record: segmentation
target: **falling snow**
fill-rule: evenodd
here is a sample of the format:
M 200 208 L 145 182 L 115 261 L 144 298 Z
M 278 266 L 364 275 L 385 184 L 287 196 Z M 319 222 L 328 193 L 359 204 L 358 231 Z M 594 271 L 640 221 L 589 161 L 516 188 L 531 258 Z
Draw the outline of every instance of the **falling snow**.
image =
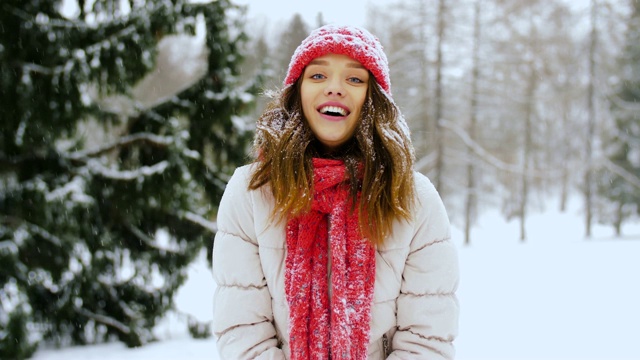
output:
M 593 240 L 587 241 L 580 235 L 583 227 L 579 200 L 574 200 L 567 212 L 548 211 L 531 215 L 528 221 L 531 237 L 525 245 L 518 241 L 518 225 L 514 222 L 506 222 L 497 211 L 488 211 L 480 219 L 474 231 L 474 245 L 466 247 L 462 245 L 463 232 L 454 225 L 453 236 L 459 248 L 461 279 L 458 294 L 461 310 L 459 337 L 456 341 L 457 360 L 597 360 L 628 360 L 640 358 L 640 349 L 636 346 L 640 320 L 640 287 L 634 279 L 640 271 L 637 255 L 640 251 L 640 223 L 625 227 L 626 237 L 614 237 L 609 228 L 596 227 Z M 128 349 L 120 343 L 61 349 L 42 349 L 35 354 L 34 360 L 127 359 L 132 360 L 189 358 L 214 360 L 219 358 L 216 352 L 214 339 L 200 340 L 191 339 L 184 329 L 184 321 L 172 313 L 155 330 L 162 341 L 136 349 Z M 204 254 L 189 268 L 189 280 L 179 291 L 176 299 L 178 308 L 204 321 L 212 320 L 211 301 L 215 287 L 206 258 Z

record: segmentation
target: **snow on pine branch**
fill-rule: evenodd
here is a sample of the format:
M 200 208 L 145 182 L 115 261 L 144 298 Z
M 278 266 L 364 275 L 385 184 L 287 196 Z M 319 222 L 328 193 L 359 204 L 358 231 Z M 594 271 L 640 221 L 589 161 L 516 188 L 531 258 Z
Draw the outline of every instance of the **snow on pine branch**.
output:
M 86 61 L 86 55 L 97 55 L 103 48 L 108 49 L 117 39 L 134 34 L 137 29 L 132 25 L 121 30 L 117 33 L 83 49 L 77 49 L 73 51 L 74 56 L 66 61 L 64 65 L 60 65 L 50 68 L 41 66 L 34 63 L 23 63 L 22 66 L 26 73 L 38 73 L 48 75 L 61 75 L 65 74 L 68 75 L 74 67 L 73 64 L 80 64 L 81 61 Z
M 53 202 L 51 201 L 61 200 L 67 196 L 67 195 L 71 194 L 71 198 L 75 203 L 86 204 L 91 204 L 95 201 L 93 198 L 85 193 L 86 181 L 81 177 L 76 175 L 73 180 L 58 188 L 52 191 L 45 194 L 45 198 L 47 202 Z
M 138 133 L 122 137 L 116 141 L 92 150 L 86 150 L 74 152 L 68 155 L 68 158 L 75 160 L 80 160 L 85 158 L 94 157 L 110 151 L 114 149 L 137 143 L 145 143 L 160 147 L 165 147 L 171 144 L 174 140 L 174 138 L 170 136 L 161 136 L 150 133 Z
M 199 215 L 192 212 L 185 211 L 181 211 L 177 214 L 181 217 L 198 225 L 199 225 L 215 234 L 218 231 L 217 224 L 218 223 L 210 221 Z
M 622 178 L 629 183 L 634 186 L 640 189 L 640 178 L 639 178 L 622 167 L 616 164 L 609 159 L 604 156 L 601 160 L 603 166 Z
M 610 96 L 609 99 L 618 107 L 626 111 L 633 112 L 640 112 L 640 103 L 636 102 L 627 101 L 621 98 L 619 97 L 621 96 L 613 95 L 615 96 Z
M 52 234 L 45 229 L 39 226 L 25 221 L 25 224 L 29 231 L 40 236 L 55 245 L 59 247 L 62 247 L 63 241 L 59 238 L 56 235 Z
M 96 321 L 105 325 L 110 326 L 116 328 L 120 331 L 125 334 L 130 334 L 131 330 L 128 326 L 112 317 L 107 316 L 94 313 L 82 307 L 76 307 L 76 311 L 80 314 Z
M 164 246 L 160 244 L 153 238 L 144 233 L 142 230 L 130 223 L 126 223 L 125 225 L 128 230 L 142 242 L 148 246 L 156 250 L 163 251 L 169 253 L 177 254 L 179 251 L 179 247 L 175 246 L 171 247 L 169 243 Z
M 27 63 L 21 64 L 28 74 L 31 72 L 52 75 L 59 75 L 63 73 L 68 73 L 70 67 L 69 63 L 84 61 L 87 55 L 93 56 L 99 55 L 101 51 L 109 49 L 120 40 L 128 36 L 135 36 L 137 29 L 135 25 L 129 25 L 107 37 L 85 47 L 76 49 L 71 52 L 75 56 L 69 59 L 65 65 L 59 65 L 52 68 L 46 68 L 34 63 Z M 40 13 L 35 17 L 21 10 L 11 6 L 6 6 L 6 9 L 10 11 L 15 15 L 23 19 L 24 23 L 35 23 L 38 27 L 47 32 L 54 31 L 54 28 L 92 28 L 91 24 L 87 24 L 79 21 L 71 21 L 47 18 L 46 15 Z M 111 21 L 102 23 L 103 27 L 117 28 L 126 22 L 135 23 L 138 18 L 146 19 L 166 6 L 163 1 L 144 8 L 145 11 L 135 11 L 131 14 L 123 18 L 117 18 Z
M 5 253 L 16 254 L 19 252 L 17 247 L 14 241 L 8 240 L 3 240 L 5 241 L 0 241 L 0 253 Z
M 169 162 L 165 160 L 158 163 L 152 166 L 143 166 L 135 170 L 127 170 L 123 171 L 109 168 L 100 163 L 98 160 L 92 159 L 87 164 L 89 167 L 91 172 L 99 175 L 105 178 L 116 180 L 129 181 L 139 179 L 164 172 L 169 165 Z

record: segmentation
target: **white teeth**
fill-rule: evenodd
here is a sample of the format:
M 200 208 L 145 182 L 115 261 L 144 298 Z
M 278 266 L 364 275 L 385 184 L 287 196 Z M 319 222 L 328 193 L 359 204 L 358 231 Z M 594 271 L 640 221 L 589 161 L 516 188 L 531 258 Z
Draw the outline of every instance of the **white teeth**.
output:
M 334 106 L 324 106 L 326 107 L 322 107 L 320 110 L 321 113 L 326 114 L 330 112 L 333 113 L 338 113 L 342 116 L 346 116 L 347 114 L 346 110 L 340 107 Z

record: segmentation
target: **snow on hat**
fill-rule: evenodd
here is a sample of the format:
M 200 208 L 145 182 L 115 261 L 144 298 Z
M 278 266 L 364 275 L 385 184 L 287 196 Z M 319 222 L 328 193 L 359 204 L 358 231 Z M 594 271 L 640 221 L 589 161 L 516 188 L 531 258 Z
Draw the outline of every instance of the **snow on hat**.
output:
M 372 73 L 377 82 L 386 93 L 390 94 L 390 83 L 388 61 L 381 44 L 378 39 L 366 30 L 362 28 L 350 26 L 325 25 L 313 31 L 298 47 L 292 56 L 284 83 L 285 87 L 295 83 L 309 63 L 316 58 L 330 53 L 346 55 L 358 61 Z

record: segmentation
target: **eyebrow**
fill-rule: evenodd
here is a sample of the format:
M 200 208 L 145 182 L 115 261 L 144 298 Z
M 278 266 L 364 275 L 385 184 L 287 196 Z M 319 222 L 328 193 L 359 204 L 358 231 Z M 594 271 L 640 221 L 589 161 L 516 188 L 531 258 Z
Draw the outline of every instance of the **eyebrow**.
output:
M 308 64 L 311 65 L 315 65 L 328 66 L 329 62 L 325 60 L 321 60 L 315 59 Z M 361 63 L 354 61 L 353 62 L 349 62 L 346 66 L 350 68 L 354 68 L 365 69 L 365 68 Z

